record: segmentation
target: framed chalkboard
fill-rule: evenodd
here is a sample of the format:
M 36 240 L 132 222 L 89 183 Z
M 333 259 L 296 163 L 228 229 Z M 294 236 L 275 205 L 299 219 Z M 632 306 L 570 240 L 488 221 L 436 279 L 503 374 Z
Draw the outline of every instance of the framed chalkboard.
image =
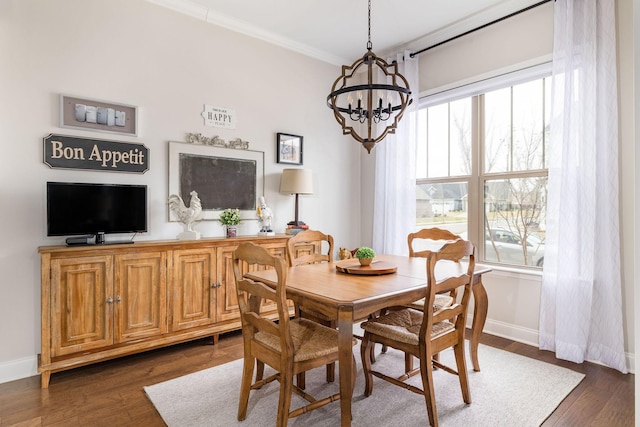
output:
M 181 196 L 186 206 L 190 203 L 190 191 L 196 191 L 201 202 L 203 211 L 203 220 L 218 220 L 221 211 L 228 208 L 236 208 L 240 209 L 242 220 L 255 220 L 258 198 L 264 193 L 264 152 L 217 147 L 205 145 L 198 145 L 176 142 L 169 142 L 169 194 L 177 194 Z M 174 214 L 169 210 L 169 221 L 178 221 Z

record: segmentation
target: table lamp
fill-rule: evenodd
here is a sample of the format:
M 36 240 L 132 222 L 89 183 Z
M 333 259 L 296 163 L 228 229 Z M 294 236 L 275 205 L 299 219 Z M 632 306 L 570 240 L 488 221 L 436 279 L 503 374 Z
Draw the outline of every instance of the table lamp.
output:
M 313 194 L 313 188 L 312 171 L 303 169 L 284 169 L 281 177 L 280 188 L 281 193 L 295 194 L 295 220 L 287 223 L 287 225 L 299 226 L 300 225 L 305 225 L 304 221 L 299 221 L 298 212 L 298 199 L 300 194 Z

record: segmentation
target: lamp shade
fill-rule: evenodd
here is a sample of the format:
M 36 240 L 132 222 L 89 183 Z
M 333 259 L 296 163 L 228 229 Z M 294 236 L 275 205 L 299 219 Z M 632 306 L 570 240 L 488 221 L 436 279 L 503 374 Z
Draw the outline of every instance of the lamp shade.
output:
M 312 171 L 305 169 L 284 169 L 282 173 L 280 185 L 280 193 L 297 194 L 313 194 L 313 186 Z

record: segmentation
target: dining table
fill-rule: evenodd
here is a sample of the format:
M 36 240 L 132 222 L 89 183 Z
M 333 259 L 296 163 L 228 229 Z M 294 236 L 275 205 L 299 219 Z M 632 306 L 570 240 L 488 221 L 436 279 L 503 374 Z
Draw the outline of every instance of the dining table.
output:
M 369 271 L 360 267 L 357 258 L 333 262 L 303 265 L 287 268 L 287 297 L 299 305 L 319 312 L 331 318 L 337 319 L 339 355 L 339 376 L 341 415 L 341 426 L 350 426 L 352 419 L 352 378 L 355 378 L 351 361 L 353 356 L 353 324 L 365 320 L 370 315 L 388 307 L 412 303 L 426 296 L 426 258 L 391 255 L 377 255 Z M 481 278 L 492 269 L 485 265 L 475 264 L 472 290 L 474 297 L 474 309 L 469 348 L 474 371 L 480 371 L 477 352 L 480 336 L 486 320 L 488 305 L 488 299 Z M 464 261 L 458 263 L 439 262 L 435 274 L 439 281 L 462 270 L 466 270 L 466 265 Z M 262 282 L 274 288 L 278 280 L 274 269 L 246 272 L 245 277 Z

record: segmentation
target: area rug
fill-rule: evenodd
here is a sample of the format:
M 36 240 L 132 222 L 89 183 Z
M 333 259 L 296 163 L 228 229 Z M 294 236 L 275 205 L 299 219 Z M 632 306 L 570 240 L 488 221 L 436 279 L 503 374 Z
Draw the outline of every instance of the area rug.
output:
M 479 345 L 480 372 L 468 371 L 473 403 L 468 405 L 463 402 L 457 377 L 441 370 L 433 371 L 439 423 L 442 427 L 476 426 L 498 427 L 539 426 L 580 382 L 585 377 L 581 373 L 483 345 Z M 236 421 L 242 365 L 242 359 L 143 388 L 163 419 L 169 427 L 275 426 L 278 399 L 279 383 L 275 381 L 251 393 L 247 417 L 243 422 Z M 354 351 L 358 365 L 358 374 L 352 404 L 353 426 L 407 426 L 429 425 L 423 396 L 397 387 L 374 377 L 373 395 L 367 398 L 363 396 L 364 383 L 359 356 L 359 346 L 355 346 Z M 337 402 L 290 420 L 289 426 L 340 426 L 340 404 Z M 325 379 L 325 367 L 307 372 L 306 389 L 313 395 L 322 397 L 338 390 L 338 383 L 326 384 Z M 389 369 L 401 376 L 404 365 L 404 354 L 391 349 L 385 354 L 377 354 L 375 365 L 387 373 Z M 454 366 L 453 353 L 449 350 L 441 354 L 441 360 Z M 291 408 L 301 406 L 305 401 L 294 394 Z M 420 375 L 411 379 L 414 384 L 421 385 Z M 267 367 L 265 376 L 270 372 Z

